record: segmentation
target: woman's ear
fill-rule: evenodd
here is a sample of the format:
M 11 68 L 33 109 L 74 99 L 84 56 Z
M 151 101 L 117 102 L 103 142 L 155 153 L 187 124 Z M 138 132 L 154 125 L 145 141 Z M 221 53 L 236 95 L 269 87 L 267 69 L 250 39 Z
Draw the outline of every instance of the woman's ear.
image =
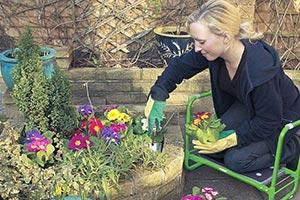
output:
M 231 39 L 231 35 L 226 32 L 224 34 L 224 44 L 229 44 L 229 43 Z

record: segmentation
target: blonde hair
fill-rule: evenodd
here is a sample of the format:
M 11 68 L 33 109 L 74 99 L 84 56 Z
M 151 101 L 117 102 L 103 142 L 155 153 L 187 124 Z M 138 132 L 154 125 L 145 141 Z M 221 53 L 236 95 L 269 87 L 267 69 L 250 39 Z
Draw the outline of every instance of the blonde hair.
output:
M 242 22 L 241 20 L 239 8 L 225 0 L 209 0 L 201 6 L 201 8 L 195 11 L 187 18 L 186 25 L 188 32 L 191 24 L 195 22 L 200 22 L 205 24 L 209 28 L 211 32 L 217 35 L 221 35 L 226 32 L 239 39 L 247 39 L 254 40 L 262 38 L 262 33 L 258 33 L 254 31 L 248 22 Z

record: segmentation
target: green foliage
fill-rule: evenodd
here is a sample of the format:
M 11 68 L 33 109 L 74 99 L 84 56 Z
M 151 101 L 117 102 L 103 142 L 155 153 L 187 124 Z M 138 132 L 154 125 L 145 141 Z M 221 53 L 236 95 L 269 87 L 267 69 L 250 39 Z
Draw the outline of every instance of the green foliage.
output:
M 143 115 L 138 115 L 134 117 L 132 123 L 132 125 L 133 133 L 137 135 L 141 135 L 146 133 L 146 130 L 143 129 L 143 125 L 142 120 L 144 118 Z
M 43 167 L 47 161 L 52 157 L 49 156 L 53 156 L 52 155 L 55 150 L 54 146 L 52 144 L 48 144 L 46 148 L 46 151 L 41 151 L 37 152 L 36 159 L 37 163 Z
M 65 74 L 55 65 L 53 75 L 50 81 L 50 97 L 49 95 L 50 102 L 48 111 L 50 111 L 48 115 L 50 122 L 50 126 L 54 131 L 58 132 L 62 132 L 64 133 L 69 132 L 77 127 L 78 127 L 78 121 L 79 115 L 75 108 L 71 103 L 71 99 L 70 84 Z
M 22 151 L 23 145 L 19 143 L 20 139 L 20 131 L 15 130 L 8 124 L 6 124 L 3 133 L 0 138 L 0 193 L 2 198 L 7 199 L 52 199 L 54 195 L 58 199 L 67 195 L 81 196 L 83 198 L 88 197 L 92 199 L 104 199 L 120 191 L 119 182 L 124 179 L 129 178 L 136 172 L 137 167 L 155 170 L 164 167 L 167 159 L 166 154 L 158 153 L 154 152 L 147 147 L 151 139 L 145 135 L 141 135 L 128 134 L 122 141 L 120 145 L 115 145 L 112 143 L 108 145 L 101 139 L 97 138 L 92 139 L 94 144 L 91 148 L 79 151 L 71 151 L 67 149 L 64 141 L 58 138 L 52 138 L 56 149 L 55 162 L 47 167 L 43 167 L 37 163 L 29 156 Z M 54 134 L 44 133 L 45 136 L 50 137 Z
M 29 130 L 33 128 L 36 128 L 42 131 L 46 131 L 48 128 L 48 119 L 46 113 L 49 103 L 49 99 L 47 98 L 49 94 L 49 82 L 45 76 L 43 72 L 43 65 L 40 57 L 38 53 L 35 48 L 29 46 L 29 44 L 36 46 L 30 42 L 27 42 L 33 40 L 28 35 L 31 31 L 25 32 L 25 36 L 22 37 L 20 43 L 20 50 L 18 53 L 18 57 L 20 59 L 13 73 L 13 77 L 15 84 L 12 94 L 13 97 L 19 110 L 23 113 L 26 120 L 26 129 Z M 22 49 L 26 47 L 27 49 Z
M 5 127 L 1 136 L 0 141 L 0 161 L 0 193 L 2 198 L 7 199 L 50 199 L 51 195 L 52 188 L 54 184 L 54 177 L 56 170 L 54 166 L 43 168 L 32 160 L 25 154 L 22 153 L 22 144 L 18 143 L 21 130 L 16 130 L 9 124 L 5 122 Z
M 40 55 L 39 56 L 40 50 L 38 46 L 34 44 L 33 38 L 30 29 L 27 29 L 23 35 L 22 35 L 17 53 L 18 63 L 13 73 L 13 77 L 15 84 L 12 94 L 18 108 L 24 115 L 26 122 L 26 131 L 35 128 L 42 132 L 49 130 L 55 131 L 59 133 L 66 133 L 71 131 L 78 125 L 77 118 L 78 117 L 74 106 L 71 105 L 70 94 L 70 86 L 68 80 L 55 64 L 54 67 L 54 72 L 50 78 L 47 78 L 44 72 L 44 67 Z
M 25 31 L 21 36 L 20 40 L 18 44 L 18 49 L 17 49 L 12 53 L 16 54 L 16 58 L 20 61 L 24 61 L 31 57 L 37 57 L 35 56 L 39 55 L 39 46 L 35 44 L 33 39 L 32 34 L 31 28 L 27 27 Z
M 148 169 L 155 169 L 164 167 L 166 159 L 166 154 L 156 153 L 150 150 L 147 146 L 151 140 L 146 136 L 139 136 L 132 134 L 128 134 L 119 145 L 111 143 L 109 145 L 105 144 L 104 140 L 99 140 L 99 138 L 91 137 L 94 146 L 83 151 L 78 151 L 74 152 L 64 148 L 64 159 L 61 166 L 62 168 L 57 175 L 56 186 L 59 188 L 60 194 L 56 194 L 57 196 L 70 195 L 81 195 L 95 199 L 99 199 L 110 198 L 113 192 L 120 189 L 118 184 L 120 179 L 124 179 L 134 172 L 136 166 L 141 165 Z

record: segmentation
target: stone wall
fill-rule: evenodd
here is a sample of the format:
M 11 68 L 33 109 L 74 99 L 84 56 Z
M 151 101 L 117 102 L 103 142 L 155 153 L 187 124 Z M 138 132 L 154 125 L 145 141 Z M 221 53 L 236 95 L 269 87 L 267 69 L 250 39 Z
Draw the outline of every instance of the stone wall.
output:
M 71 84 L 72 100 L 75 105 L 88 104 L 90 99 L 92 104 L 97 107 L 112 104 L 122 104 L 131 106 L 134 110 L 141 111 L 143 110 L 151 87 L 154 83 L 158 76 L 162 73 L 163 69 L 159 68 L 146 68 L 142 69 L 138 68 L 132 68 L 126 69 L 122 68 L 114 69 L 80 68 L 76 69 L 68 70 L 65 71 L 69 77 Z M 210 82 L 208 70 L 205 71 L 188 80 L 184 80 L 170 95 L 170 97 L 167 101 L 167 112 L 184 112 L 188 98 L 191 95 L 210 90 Z M 6 92 L 3 97 L 3 103 L 6 107 L 5 112 L 9 117 L 16 109 L 12 99 L 8 93 Z M 298 87 L 300 90 L 300 71 L 285 70 L 285 71 Z M 206 98 L 204 103 L 200 102 L 194 105 L 203 107 L 204 105 L 206 110 L 210 110 L 212 107 L 211 98 Z
M 73 97 L 73 101 L 76 105 L 81 104 L 88 103 L 87 92 L 87 85 L 90 98 L 93 104 L 94 105 L 117 104 L 128 104 L 142 107 L 144 106 L 151 87 L 154 83 L 158 76 L 162 73 L 163 69 L 149 68 L 142 69 L 136 68 L 122 69 L 124 68 L 114 69 L 79 68 L 81 69 L 76 69 L 68 70 L 67 73 L 70 79 Z M 208 70 L 205 71 L 188 80 L 184 80 L 171 94 L 167 102 L 169 109 L 179 109 L 179 111 L 184 111 L 187 101 L 189 96 L 204 91 L 210 90 L 210 82 Z M 300 72 L 296 71 L 286 70 L 286 72 L 300 88 Z

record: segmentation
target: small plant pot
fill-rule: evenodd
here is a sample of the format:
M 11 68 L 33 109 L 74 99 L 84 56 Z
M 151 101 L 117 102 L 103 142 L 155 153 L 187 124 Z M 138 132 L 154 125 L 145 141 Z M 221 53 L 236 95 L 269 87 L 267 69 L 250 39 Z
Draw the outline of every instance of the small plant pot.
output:
M 12 74 L 13 71 L 18 62 L 18 58 L 17 60 L 13 55 L 13 51 L 14 53 L 15 49 L 8 49 L 0 54 L 0 59 L 1 73 L 6 86 L 9 91 L 13 90 L 14 83 L 13 79 Z M 55 56 L 56 52 L 55 50 L 51 48 L 44 47 L 40 49 L 40 56 L 43 63 L 44 70 L 44 74 L 50 79 L 54 71 L 54 65 L 56 62 L 56 58 Z
M 153 142 L 149 144 L 149 148 L 153 151 L 158 152 L 162 152 L 163 150 L 164 142 L 164 138 L 163 141 L 159 142 Z
M 163 144 L 161 143 L 151 143 L 150 145 L 149 143 L 149 148 L 153 151 L 158 152 L 162 152 L 163 146 Z

